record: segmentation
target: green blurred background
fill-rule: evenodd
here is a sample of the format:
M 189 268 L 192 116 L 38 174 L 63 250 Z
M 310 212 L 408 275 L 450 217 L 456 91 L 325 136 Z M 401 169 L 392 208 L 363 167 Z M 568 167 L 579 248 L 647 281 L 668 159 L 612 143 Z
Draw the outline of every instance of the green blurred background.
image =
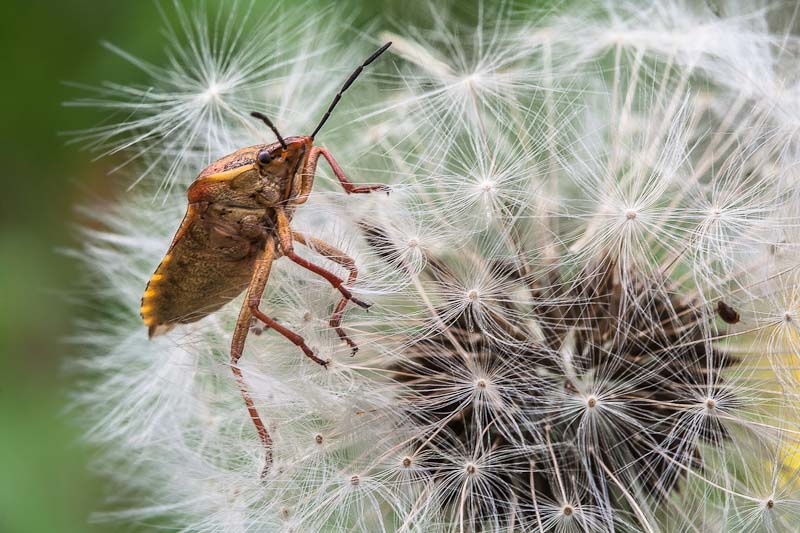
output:
M 0 196 L 0 394 L 0 533 L 118 531 L 118 525 L 90 523 L 90 513 L 104 508 L 111 486 L 89 472 L 90 451 L 81 442 L 81 431 L 73 413 L 66 412 L 74 376 L 65 371 L 76 350 L 65 342 L 77 313 L 69 301 L 76 288 L 77 265 L 58 250 L 77 248 L 75 206 L 89 201 L 112 202 L 125 191 L 125 176 L 108 176 L 113 160 L 92 161 L 94 155 L 71 143 L 63 133 L 97 125 L 106 115 L 93 109 L 64 107 L 63 103 L 88 95 L 64 82 L 96 85 L 104 81 L 147 84 L 143 74 L 99 45 L 104 39 L 136 55 L 158 63 L 163 56 L 162 21 L 155 1 L 61 0 L 4 1 L 4 15 L 0 20 L 0 41 L 3 52 L 1 150 L 3 192 Z M 377 16 L 397 31 L 397 21 L 419 16 L 426 23 L 426 9 L 409 9 L 407 0 L 362 1 L 336 5 L 356 17 L 354 26 L 364 28 Z M 274 10 L 274 0 L 255 0 L 255 11 Z M 457 10 L 467 19 L 475 15 L 474 5 L 463 8 L 456 1 Z M 203 2 L 206 10 L 231 5 L 220 1 Z M 192 7 L 197 3 L 186 0 L 179 3 Z
M 144 81 L 140 74 L 99 46 L 100 40 L 107 40 L 147 57 L 158 57 L 161 45 L 157 9 L 153 2 L 120 2 L 65 0 L 37 1 L 4 3 L 0 41 L 3 54 L 1 143 L 4 193 L 0 194 L 0 340 L 0 527 L 2 533 L 33 532 L 93 532 L 117 530 L 114 526 L 89 524 L 90 512 L 101 509 L 109 487 L 91 475 L 87 466 L 89 452 L 80 443 L 80 429 L 66 410 L 70 385 L 65 368 L 72 349 L 64 341 L 74 317 L 67 300 L 76 274 L 76 265 L 57 250 L 75 246 L 74 205 L 90 195 L 113 198 L 119 179 L 108 178 L 111 161 L 91 162 L 91 155 L 68 143 L 62 132 L 93 126 L 103 117 L 98 111 L 63 107 L 62 103 L 82 95 L 62 82 L 96 84 L 104 80 Z

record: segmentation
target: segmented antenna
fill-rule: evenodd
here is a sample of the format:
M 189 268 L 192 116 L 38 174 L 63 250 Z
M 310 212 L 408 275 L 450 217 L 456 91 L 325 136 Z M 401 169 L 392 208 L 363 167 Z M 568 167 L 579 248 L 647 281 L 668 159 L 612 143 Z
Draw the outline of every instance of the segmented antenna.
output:
M 279 142 L 284 150 L 288 149 L 287 145 L 277 129 L 267 116 L 259 112 L 251 112 L 251 116 L 258 119 L 262 120 L 275 134 Z
M 323 126 L 330 116 L 332 111 L 340 100 L 343 94 L 361 73 L 363 69 L 375 60 L 391 46 L 392 42 L 388 42 L 375 52 L 366 60 L 352 73 L 334 98 L 328 109 L 313 132 L 310 137 L 313 139 Z

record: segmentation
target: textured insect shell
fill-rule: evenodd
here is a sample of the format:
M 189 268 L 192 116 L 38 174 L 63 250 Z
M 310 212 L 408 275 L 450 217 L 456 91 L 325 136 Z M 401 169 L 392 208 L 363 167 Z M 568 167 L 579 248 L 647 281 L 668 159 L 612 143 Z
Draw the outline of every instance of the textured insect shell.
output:
M 178 324 L 194 322 L 214 312 L 239 295 L 249 284 L 258 253 L 263 246 L 265 234 L 274 231 L 274 211 L 271 206 L 292 197 L 299 188 L 302 171 L 312 142 L 307 136 L 286 138 L 287 150 L 278 143 L 243 148 L 214 162 L 204 169 L 187 190 L 188 206 L 182 222 L 166 254 L 148 283 L 141 301 L 141 315 L 151 337 L 164 333 Z M 267 165 L 259 163 L 256 156 L 263 151 L 267 151 L 273 156 Z

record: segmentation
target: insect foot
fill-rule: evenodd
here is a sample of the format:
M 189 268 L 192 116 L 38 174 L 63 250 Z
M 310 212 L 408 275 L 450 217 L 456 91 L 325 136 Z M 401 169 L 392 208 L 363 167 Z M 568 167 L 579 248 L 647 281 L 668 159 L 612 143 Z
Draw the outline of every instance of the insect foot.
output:
M 386 192 L 388 196 L 391 191 L 391 186 L 383 184 L 355 186 L 347 182 L 343 181 L 343 177 L 339 177 L 339 179 L 342 183 L 346 194 L 360 194 L 376 192 Z
M 316 363 L 327 369 L 331 361 L 330 359 L 324 360 L 316 356 L 313 351 L 310 350 L 305 354 Z
M 350 347 L 351 351 L 351 357 L 355 356 L 359 349 L 356 343 L 346 335 L 342 330 L 341 334 L 339 328 L 337 328 L 337 332 L 346 345 Z
M 374 304 L 366 302 L 365 302 L 359 299 L 358 299 L 351 295 L 349 299 L 352 302 L 364 309 L 367 310 Z

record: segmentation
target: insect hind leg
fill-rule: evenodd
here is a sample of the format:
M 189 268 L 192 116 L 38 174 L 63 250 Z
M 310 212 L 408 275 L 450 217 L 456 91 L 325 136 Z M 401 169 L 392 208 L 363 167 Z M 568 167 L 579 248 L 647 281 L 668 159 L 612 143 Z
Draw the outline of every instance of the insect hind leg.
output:
M 274 257 L 274 241 L 269 238 L 257 261 L 247 292 L 246 300 L 241 309 L 237 320 L 232 339 L 230 353 L 231 368 L 251 419 L 265 450 L 265 464 L 262 471 L 261 477 L 266 479 L 273 461 L 273 441 L 256 408 L 241 369 L 238 365 L 239 361 L 242 356 L 246 340 L 250 329 L 252 314 L 249 302 L 253 300 L 259 301 L 264 291 Z
M 296 241 L 311 248 L 319 254 L 340 265 L 347 269 L 349 273 L 346 283 L 351 286 L 355 283 L 358 272 L 353 259 L 340 250 L 319 239 L 304 235 L 301 233 L 292 231 L 292 238 Z M 329 324 L 336 332 L 340 339 L 346 343 L 351 349 L 354 356 L 358 350 L 358 345 L 349 337 L 341 326 L 342 317 L 349 298 L 343 297 L 338 303 L 330 319 Z

